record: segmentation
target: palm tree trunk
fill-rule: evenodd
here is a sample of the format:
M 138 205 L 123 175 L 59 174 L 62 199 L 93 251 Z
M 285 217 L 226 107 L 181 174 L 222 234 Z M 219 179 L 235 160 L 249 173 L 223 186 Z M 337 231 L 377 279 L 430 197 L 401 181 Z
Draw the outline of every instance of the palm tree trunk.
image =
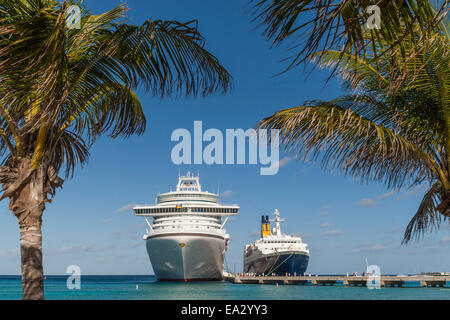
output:
M 20 227 L 20 244 L 21 254 L 22 276 L 22 298 L 25 300 L 40 300 L 44 299 L 43 273 L 42 254 L 42 240 L 41 221 L 34 223 L 23 223 Z
M 45 208 L 46 196 L 44 189 L 44 185 L 46 168 L 42 167 L 35 170 L 30 174 L 31 161 L 28 159 L 23 159 L 18 167 L 16 167 L 19 178 L 16 180 L 21 182 L 20 187 L 16 189 L 10 197 L 10 202 L 9 207 L 16 217 L 17 217 L 20 229 L 20 240 L 22 275 L 22 296 L 24 300 L 33 300 L 44 299 L 43 275 L 42 252 L 42 215 Z

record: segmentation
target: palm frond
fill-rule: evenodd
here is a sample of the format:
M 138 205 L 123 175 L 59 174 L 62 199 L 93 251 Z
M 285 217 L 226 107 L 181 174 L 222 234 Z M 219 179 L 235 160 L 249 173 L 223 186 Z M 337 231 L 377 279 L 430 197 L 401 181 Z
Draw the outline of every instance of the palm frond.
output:
M 56 172 L 59 172 L 63 166 L 65 170 L 65 176 L 67 177 L 74 174 L 73 173 L 76 165 L 79 164 L 82 166 L 87 162 L 89 155 L 89 146 L 85 144 L 84 138 L 68 130 L 64 130 L 61 135 L 58 139 L 51 155 L 50 156 L 49 163 L 53 165 Z
M 88 139 L 93 140 L 102 133 L 107 133 L 114 138 L 120 135 L 127 137 L 133 134 L 141 134 L 145 131 L 146 123 L 145 115 L 141 104 L 136 94 L 124 85 L 119 83 L 109 83 L 108 86 L 102 85 L 97 88 L 93 92 L 86 90 L 85 86 L 74 88 L 68 98 L 68 103 L 59 120 L 61 132 L 71 127 L 77 134 L 84 134 L 88 133 Z
M 330 69 L 338 74 L 338 76 L 348 83 L 355 92 L 360 92 L 363 88 L 366 93 L 385 90 L 389 84 L 389 74 L 386 74 L 379 66 L 372 62 L 372 63 L 353 54 L 345 53 L 334 50 L 330 50 L 323 52 L 319 52 L 313 55 L 312 62 L 315 63 L 322 68 Z
M 439 183 L 435 183 L 429 189 L 424 196 L 416 213 L 407 226 L 404 235 L 402 242 L 403 244 L 407 244 L 413 239 L 419 239 L 426 232 L 434 229 L 437 230 L 441 223 L 441 216 L 438 211 L 437 208 L 439 201 L 440 196 L 439 193 L 442 187 Z
M 413 47 L 419 42 L 415 34 L 419 30 L 425 34 L 435 32 L 444 32 L 443 28 L 449 9 L 449 0 L 439 1 L 438 6 L 434 7 L 429 0 L 399 0 L 391 1 L 349 0 L 251 0 L 253 17 L 264 30 L 264 35 L 275 45 L 286 44 L 293 53 L 288 59 L 288 65 L 283 72 L 298 66 L 318 53 L 333 50 L 353 54 L 360 58 L 366 58 L 366 54 L 371 54 L 376 59 L 384 55 L 398 55 L 399 59 L 394 61 L 400 66 L 407 57 L 406 49 Z M 380 9 L 380 20 L 381 24 L 379 29 L 365 30 L 364 25 L 370 15 L 366 9 L 375 3 Z M 400 73 L 394 81 L 400 81 L 404 73 Z M 345 62 L 343 55 L 337 60 Z
M 83 6 L 82 0 L 60 2 L 52 0 L 26 0 L 10 1 L 0 0 L 0 130 L 0 151 L 9 149 L 13 156 L 26 156 L 33 159 L 33 167 L 37 168 L 43 159 L 51 158 L 56 172 L 64 165 L 71 171 L 76 161 L 85 162 L 88 148 L 100 134 L 108 133 L 113 138 L 120 136 L 127 137 L 133 134 L 142 134 L 146 124 L 144 112 L 136 93 L 141 88 L 159 97 L 180 95 L 193 96 L 227 92 L 231 88 L 232 78 L 216 57 L 206 50 L 205 40 L 199 32 L 196 21 L 182 23 L 175 21 L 149 20 L 139 26 L 123 23 L 127 6 L 121 5 L 100 15 L 92 15 Z M 81 28 L 69 29 L 66 24 L 67 8 L 71 4 L 82 6 Z
M 146 88 L 150 90 L 156 95 L 163 97 L 169 95 L 173 92 L 187 96 L 201 94 L 205 96 L 214 92 L 224 93 L 230 89 L 232 77 L 214 56 L 204 48 L 205 42 L 198 30 L 196 21 L 181 23 L 175 21 L 149 20 L 139 27 L 122 24 L 113 31 L 113 35 L 120 45 L 114 56 L 130 73 L 133 87 L 142 82 Z
M 296 152 L 299 158 L 304 161 L 320 159 L 323 168 L 333 171 L 338 170 L 357 179 L 361 182 L 373 181 L 383 183 L 389 188 L 399 188 L 408 183 L 419 183 L 432 177 L 436 174 L 432 157 L 412 141 L 389 128 L 357 113 L 350 108 L 352 107 L 361 111 L 370 110 L 370 108 L 356 108 L 357 103 L 350 98 L 346 106 L 342 106 L 342 101 L 314 102 L 310 105 L 287 109 L 281 111 L 261 121 L 257 127 L 264 129 L 280 129 L 281 141 L 287 152 Z M 368 116 L 376 118 L 376 113 Z

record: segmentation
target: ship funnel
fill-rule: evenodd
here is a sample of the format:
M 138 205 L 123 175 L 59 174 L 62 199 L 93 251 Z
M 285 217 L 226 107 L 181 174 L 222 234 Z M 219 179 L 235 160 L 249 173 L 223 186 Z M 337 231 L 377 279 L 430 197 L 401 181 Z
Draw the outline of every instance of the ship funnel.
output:
M 261 238 L 263 238 L 270 235 L 270 224 L 268 216 L 266 216 L 262 215 L 261 220 Z

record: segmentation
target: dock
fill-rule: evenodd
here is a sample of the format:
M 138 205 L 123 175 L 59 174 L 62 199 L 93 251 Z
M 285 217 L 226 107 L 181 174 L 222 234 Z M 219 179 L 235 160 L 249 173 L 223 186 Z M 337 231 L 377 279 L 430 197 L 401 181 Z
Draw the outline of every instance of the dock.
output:
M 294 285 L 330 286 L 338 285 L 343 286 L 367 286 L 368 276 L 320 276 L 316 275 L 306 276 L 254 276 L 224 273 L 223 278 L 226 281 L 236 284 L 271 284 Z M 381 287 L 403 287 L 409 283 L 418 283 L 420 287 L 437 287 L 444 288 L 446 284 L 450 284 L 450 276 L 433 276 L 416 275 L 412 276 L 380 276 L 380 283 Z

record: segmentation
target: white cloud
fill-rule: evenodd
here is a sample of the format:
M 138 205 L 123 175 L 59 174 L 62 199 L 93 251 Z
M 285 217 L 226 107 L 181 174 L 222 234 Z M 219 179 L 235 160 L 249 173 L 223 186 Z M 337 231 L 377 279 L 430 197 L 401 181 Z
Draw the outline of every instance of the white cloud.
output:
M 19 255 L 19 248 L 11 248 L 13 249 L 4 250 L 0 250 L 0 257 L 18 257 Z
M 379 196 L 375 198 L 377 201 L 390 198 L 390 197 L 396 193 L 398 192 L 396 190 L 392 190 Z
M 396 200 L 399 200 L 418 195 L 425 192 L 428 188 L 426 185 L 420 185 L 420 186 L 410 189 L 404 192 L 397 197 Z
M 445 235 L 440 241 L 440 243 L 450 243 L 450 237 L 449 235 Z
M 66 254 L 87 253 L 92 253 L 105 252 L 112 251 L 117 249 L 117 246 L 113 245 L 107 246 L 98 246 L 90 244 L 82 244 L 80 245 L 68 246 L 64 246 L 57 248 L 52 248 L 48 249 L 48 253 L 51 254 Z
M 144 232 L 146 225 L 145 223 L 137 223 L 139 224 L 135 224 L 124 226 L 120 229 L 118 229 L 112 232 L 113 235 L 118 237 L 132 235 L 138 234 L 140 232 Z
M 326 222 L 322 224 L 318 227 L 322 228 L 326 228 L 332 226 L 332 223 L 330 222 Z
M 225 199 L 225 198 L 229 198 L 233 196 L 234 194 L 235 196 L 235 192 L 231 190 L 228 190 L 224 191 L 221 195 L 221 197 Z
M 362 198 L 358 203 L 359 206 L 366 207 L 375 207 L 377 204 L 378 203 L 374 200 L 369 198 Z
M 324 232 L 323 232 L 318 235 L 322 236 L 326 236 L 343 235 L 344 233 L 344 231 L 342 230 L 329 230 Z
M 389 247 L 382 244 L 379 244 L 367 243 L 360 246 L 353 251 L 354 253 L 365 252 L 372 252 L 383 251 L 389 249 Z
M 291 161 L 295 159 L 295 157 L 293 157 L 287 156 L 289 157 L 285 157 L 279 161 L 279 166 L 280 168 L 284 166 Z
M 108 218 L 100 220 L 100 224 L 105 224 L 110 222 L 113 220 L 111 218 Z
M 250 236 L 255 237 L 260 235 L 260 231 L 255 231 L 255 230 L 251 232 L 250 235 Z
M 372 198 L 364 198 L 359 201 L 358 200 L 358 205 L 363 207 L 367 207 L 371 208 L 376 207 L 381 200 L 385 200 L 391 198 L 395 195 L 399 193 L 399 191 L 397 190 L 392 190 L 376 197 Z M 396 200 L 400 200 L 411 196 L 416 195 L 422 190 L 418 188 L 416 189 L 412 189 L 398 195 L 395 199 Z
M 324 206 L 320 209 L 319 216 L 324 217 L 329 215 L 330 211 L 330 209 L 333 207 L 330 205 L 326 205 Z
M 120 208 L 115 211 L 117 213 L 121 213 L 129 211 L 134 207 L 138 205 L 136 204 L 130 204 L 126 205 Z
M 135 248 L 141 246 L 143 243 L 143 241 L 137 241 L 132 243 L 127 247 L 131 248 Z
M 380 230 L 375 233 L 380 234 L 393 234 L 401 232 L 403 230 L 402 227 L 398 226 L 397 227 L 389 229 L 381 230 Z
M 278 168 L 281 168 L 296 158 L 294 157 L 286 156 L 288 157 L 285 157 L 277 162 L 276 161 L 273 165 L 274 167 L 278 166 Z

